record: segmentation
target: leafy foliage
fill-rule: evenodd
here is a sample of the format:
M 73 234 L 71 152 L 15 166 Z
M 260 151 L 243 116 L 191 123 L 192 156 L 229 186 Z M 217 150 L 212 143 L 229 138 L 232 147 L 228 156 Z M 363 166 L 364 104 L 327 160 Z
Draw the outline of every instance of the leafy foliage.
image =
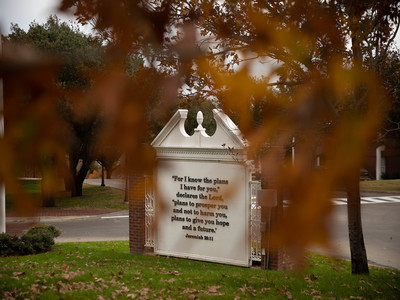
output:
M 90 80 L 89 72 L 98 69 L 103 65 L 102 54 L 104 51 L 101 40 L 80 32 L 77 26 L 71 25 L 61 21 L 57 16 L 50 16 L 45 24 L 41 25 L 33 22 L 27 32 L 19 28 L 17 24 L 13 24 L 11 28 L 11 33 L 8 37 L 9 40 L 20 44 L 27 44 L 32 46 L 41 51 L 46 55 L 57 56 L 63 58 L 63 65 L 56 80 L 59 85 L 67 89 L 76 88 L 89 88 Z
M 25 249 L 21 249 L 23 245 L 21 242 L 19 237 L 15 235 L 10 235 L 5 233 L 1 233 L 0 236 L 0 255 L 3 256 L 9 256 L 21 253 L 25 253 Z
M 7 256 L 22 255 L 35 254 L 50 251 L 54 243 L 54 238 L 59 236 L 61 233 L 59 229 L 52 225 L 39 224 L 32 227 L 25 233 L 20 237 L 3 233 L 0 234 L 0 256 Z
M 216 107 L 211 101 L 207 100 L 186 98 L 185 101 L 180 102 L 180 108 L 188 109 L 188 115 L 186 120 L 185 125 L 186 132 L 190 135 L 194 134 L 194 129 L 198 126 L 197 119 L 197 111 L 203 111 L 204 120 L 202 124 L 205 129 L 207 134 L 211 136 L 215 133 L 216 127 L 216 123 L 213 118 L 213 114 L 212 110 Z
M 46 153 L 39 147 L 39 152 L 40 160 L 35 162 L 41 167 L 43 176 L 44 188 L 47 192 L 45 196 L 45 205 L 54 205 L 52 200 L 53 188 L 52 178 L 57 176 L 53 165 L 58 165 L 62 155 L 68 152 L 70 171 L 70 181 L 73 194 L 81 189 L 82 182 L 78 182 L 81 176 L 86 176 L 87 166 L 93 159 L 90 155 L 90 150 L 95 140 L 95 135 L 98 127 L 99 117 L 93 105 L 88 105 L 81 109 L 87 110 L 85 118 L 78 116 L 83 111 L 77 112 L 78 106 L 76 98 L 73 94 L 75 90 L 81 93 L 90 88 L 93 77 L 92 73 L 101 69 L 103 63 L 104 49 L 101 40 L 83 34 L 75 27 L 59 20 L 56 16 L 50 16 L 45 24 L 41 25 L 35 23 L 31 24 L 29 29 L 26 33 L 16 25 L 12 25 L 12 32 L 8 37 L 8 41 L 13 43 L 14 47 L 23 47 L 28 45 L 37 51 L 41 51 L 41 55 L 46 55 L 58 60 L 59 68 L 49 81 L 47 88 L 57 89 L 57 93 L 49 96 L 47 104 L 53 117 L 58 118 L 56 123 L 64 129 L 57 134 L 63 134 L 62 149 L 58 148 L 55 154 L 53 146 L 47 147 Z M 34 96 L 29 92 L 23 97 L 30 102 L 30 106 L 35 104 Z M 13 92 L 8 93 L 8 82 L 6 77 L 6 100 L 13 97 Z M 9 116 L 13 114 L 13 106 L 11 103 Z M 40 129 L 39 136 L 49 129 Z M 40 120 L 32 120 L 32 127 Z M 65 177 L 69 177 L 63 166 Z M 77 165 L 82 161 L 82 166 Z
M 400 147 L 400 141 L 399 137 L 400 129 L 400 88 L 399 84 L 400 72 L 400 55 L 398 51 L 390 51 L 387 56 L 377 67 L 379 76 L 383 82 L 383 86 L 387 93 L 390 100 L 388 104 L 388 112 L 384 121 L 382 130 L 381 131 L 381 142 L 397 148 Z
M 62 22 L 55 16 L 50 16 L 45 24 L 41 25 L 35 23 L 31 24 L 29 29 L 26 33 L 16 25 L 12 25 L 12 32 L 7 39 L 17 45 L 29 45 L 45 54 L 60 60 L 60 68 L 52 80 L 59 89 L 60 94 L 53 99 L 49 99 L 54 110 L 54 114 L 58 116 L 65 130 L 63 147 L 68 156 L 69 172 L 64 171 L 66 179 L 66 185 L 71 191 L 72 196 L 82 196 L 82 183 L 92 161 L 98 158 L 109 161 L 111 165 L 121 156 L 120 151 L 113 146 L 109 147 L 98 141 L 98 136 L 104 122 L 103 113 L 98 110 L 96 103 L 86 103 L 79 97 L 85 97 L 86 92 L 91 88 L 96 73 L 102 73 L 104 68 L 106 47 L 102 43 L 100 38 L 86 35 L 78 30 L 77 25 Z M 54 161 L 53 154 L 47 154 L 48 158 L 42 158 L 40 162 L 45 181 L 50 183 L 45 185 L 49 190 L 46 196 L 52 200 L 46 200 L 46 205 L 55 205 L 51 195 L 55 191 L 50 187 L 53 185 L 51 177 L 57 176 L 52 169 L 59 163 Z M 141 67 L 142 60 L 130 55 L 126 62 L 130 77 Z M 62 169 L 67 169 L 65 164 Z
M 25 234 L 28 235 L 39 235 L 48 233 L 54 238 L 60 236 L 61 232 L 59 229 L 52 225 L 42 224 L 38 224 L 29 229 Z
M 325 219 L 331 210 L 330 201 L 332 192 L 339 182 L 345 182 L 348 192 L 350 235 L 355 273 L 368 273 L 368 267 L 363 244 L 360 212 L 359 171 L 363 163 L 366 148 L 376 136 L 384 116 L 387 97 L 377 73 L 378 67 L 388 55 L 399 20 L 399 1 L 320 1 L 316 0 L 274 1 L 252 1 L 248 0 L 226 1 L 141 1 L 63 0 L 59 6 L 64 12 L 73 8 L 79 21 L 83 23 L 90 22 L 102 38 L 108 42 L 107 58 L 99 74 L 91 74 L 90 88 L 83 94 L 74 94 L 74 114 L 87 117 L 94 104 L 106 121 L 100 137 L 106 145 L 114 145 L 123 153 L 129 153 L 128 169 L 152 170 L 152 153 L 143 144 L 155 130 L 177 104 L 179 97 L 210 101 L 237 117 L 240 127 L 250 144 L 249 155 L 260 161 L 264 177 L 271 188 L 287 190 L 292 197 L 290 206 L 273 235 L 273 242 L 278 245 L 284 244 L 298 253 L 312 243 L 328 243 Z M 64 140 L 60 138 L 65 129 L 48 105 L 56 92 L 49 84 L 56 65 L 38 57 L 34 59 L 34 72 L 27 72 L 32 65 L 21 59 L 22 53 L 5 49 L 1 70 L 11 84 L 8 95 L 9 100 L 21 96 L 20 87 L 35 100 L 21 110 L 16 108 L 9 127 L 13 129 L 4 142 L 4 155 L 10 162 L 2 165 L 1 175 L 13 191 L 18 191 L 10 175 L 16 161 L 25 162 L 28 155 L 21 145 L 33 145 L 54 155 L 54 165 L 65 166 L 65 157 L 59 149 L 65 149 Z M 139 70 L 133 78 L 125 73 L 126 60 L 133 52 L 142 58 L 147 67 Z M 262 68 L 265 74 L 263 80 L 253 80 L 252 63 L 259 60 L 274 62 Z M 292 165 L 285 151 L 292 146 L 293 137 L 296 141 L 296 161 Z M 315 167 L 316 158 L 323 153 L 325 163 L 323 172 Z M 43 120 L 54 125 L 47 129 Z

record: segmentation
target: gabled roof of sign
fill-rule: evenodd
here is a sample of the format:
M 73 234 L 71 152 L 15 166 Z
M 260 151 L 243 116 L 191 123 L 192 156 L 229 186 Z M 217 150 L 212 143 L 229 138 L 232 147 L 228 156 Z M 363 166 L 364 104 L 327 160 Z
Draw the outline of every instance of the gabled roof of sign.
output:
M 186 132 L 184 124 L 189 110 L 183 109 L 179 109 L 167 123 L 151 144 L 155 148 L 214 148 L 212 149 L 232 148 L 237 150 L 246 148 L 247 144 L 240 131 L 236 125 L 222 110 L 216 109 L 213 110 L 213 115 L 216 122 L 216 132 L 211 136 L 207 135 L 202 125 L 203 120 L 203 116 L 201 111 L 198 112 L 197 117 L 198 126 L 195 130 L 194 134 L 190 137 Z

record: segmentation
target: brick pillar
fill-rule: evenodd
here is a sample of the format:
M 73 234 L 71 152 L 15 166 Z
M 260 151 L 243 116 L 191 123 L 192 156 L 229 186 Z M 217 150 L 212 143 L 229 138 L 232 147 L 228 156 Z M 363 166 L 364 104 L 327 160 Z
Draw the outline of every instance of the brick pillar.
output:
M 281 221 L 283 216 L 283 191 L 281 185 L 276 182 L 275 176 L 276 174 L 269 173 L 268 171 L 262 170 L 261 189 L 276 190 L 276 195 L 277 205 L 273 207 L 261 206 L 261 221 L 264 225 L 261 234 L 261 241 L 262 249 L 264 249 L 261 259 L 261 265 L 263 269 L 277 270 L 282 268 L 283 262 L 283 254 L 282 247 L 274 245 L 276 243 L 271 243 L 270 234 L 274 229 L 277 223 Z M 276 157 L 276 161 L 281 161 L 283 169 L 284 163 L 284 147 L 275 153 Z
M 145 179 L 143 171 L 133 170 L 129 176 L 129 240 L 130 252 L 137 254 L 143 254 L 145 251 L 145 187 Z
M 282 247 L 278 245 L 278 246 L 274 245 L 276 246 L 270 244 L 269 251 L 269 269 L 272 270 L 278 270 L 282 268 L 283 260 L 283 254 Z M 282 198 L 280 198 L 282 193 L 278 191 L 278 205 L 271 210 L 271 225 L 270 229 L 271 233 L 274 230 L 275 226 L 282 218 L 281 210 L 282 206 Z

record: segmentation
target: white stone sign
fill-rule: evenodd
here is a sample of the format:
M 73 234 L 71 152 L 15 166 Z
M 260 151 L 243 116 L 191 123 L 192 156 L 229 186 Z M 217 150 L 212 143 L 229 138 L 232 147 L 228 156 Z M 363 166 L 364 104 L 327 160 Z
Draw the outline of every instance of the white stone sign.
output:
M 216 133 L 209 138 L 202 126 L 202 115 L 198 113 L 198 121 L 199 125 L 192 136 L 187 135 L 184 128 L 184 124 L 187 114 L 187 110 L 178 110 L 168 123 L 152 143 L 157 152 L 157 165 L 155 177 L 156 195 L 156 229 L 155 250 L 157 254 L 189 258 L 245 266 L 250 266 L 250 254 L 249 215 L 250 211 L 249 190 L 250 171 L 245 161 L 245 142 L 235 124 L 221 110 L 214 110 L 214 115 L 217 125 Z

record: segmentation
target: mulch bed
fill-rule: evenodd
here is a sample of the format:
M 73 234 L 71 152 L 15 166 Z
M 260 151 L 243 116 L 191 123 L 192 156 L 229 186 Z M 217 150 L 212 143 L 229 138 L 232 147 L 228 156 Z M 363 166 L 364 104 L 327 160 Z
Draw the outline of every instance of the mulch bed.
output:
M 6 233 L 12 235 L 16 235 L 20 236 L 25 232 L 31 227 L 38 223 L 39 222 L 32 221 L 30 222 L 7 222 L 6 225 Z

